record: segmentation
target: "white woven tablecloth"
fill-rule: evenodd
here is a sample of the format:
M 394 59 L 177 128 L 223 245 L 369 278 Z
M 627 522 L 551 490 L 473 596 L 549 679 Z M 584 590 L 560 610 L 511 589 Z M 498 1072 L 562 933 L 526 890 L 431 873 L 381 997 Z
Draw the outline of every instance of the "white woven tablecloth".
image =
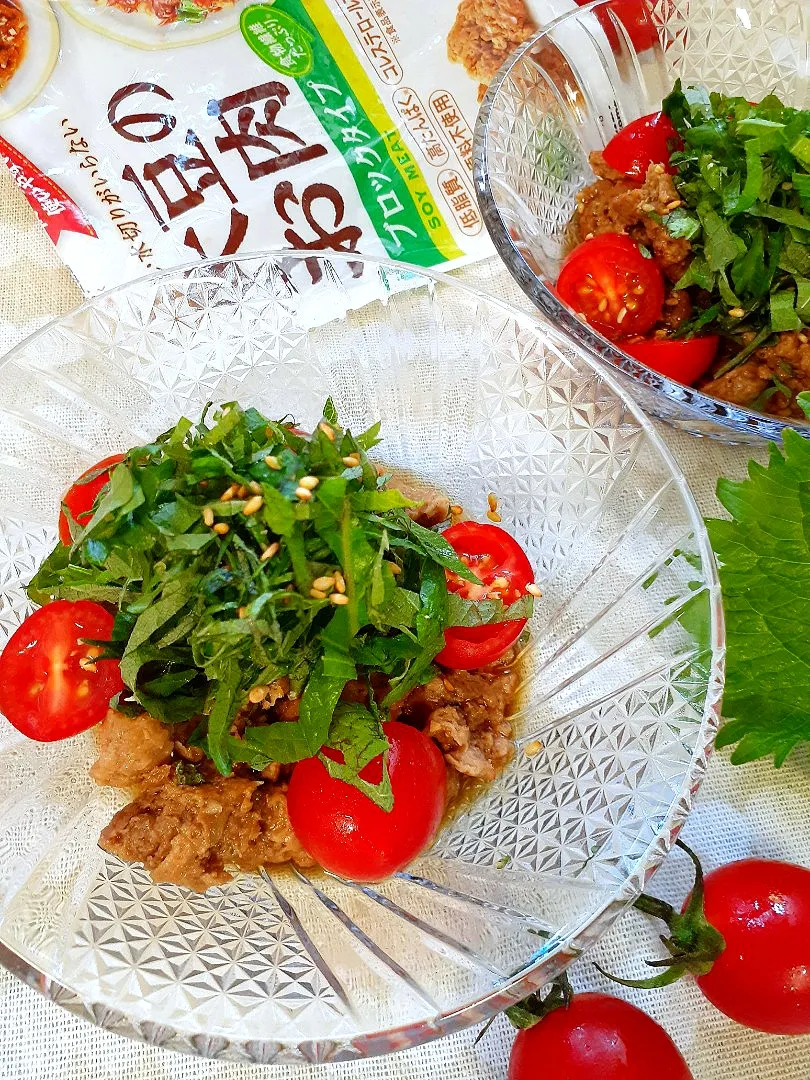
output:
M 296 1080 L 301 1070 L 223 1064 L 199 1060 L 125 1040 L 79 1021 L 0 969 L 0 1080 L 249 1080 Z M 768 762 L 733 768 L 724 753 L 717 753 L 683 837 L 699 852 L 707 870 L 723 862 L 755 853 L 810 865 L 810 754 L 798 752 L 778 772 Z M 659 991 L 623 991 L 600 977 L 586 959 L 571 972 L 576 988 L 599 988 L 626 995 L 666 1027 L 685 1055 L 696 1080 L 810 1080 L 810 1037 L 784 1038 L 750 1032 L 733 1024 L 712 1008 L 689 980 Z M 0 186 L 0 352 L 80 301 L 81 295 L 21 195 L 3 169 Z M 316 1070 L 322 1080 L 435 1080 L 481 1080 L 505 1077 L 511 1040 L 510 1025 L 500 1019 L 475 1048 L 473 1031 L 388 1057 Z M 702 511 L 715 513 L 714 485 L 717 475 L 741 476 L 751 453 L 662 430 L 691 483 Z M 610 971 L 642 974 L 642 958 L 661 955 L 654 927 L 640 915 L 630 911 L 591 955 Z M 654 879 L 654 892 L 674 900 L 684 897 L 688 880 L 687 859 L 674 854 Z M 495 276 L 493 290 L 517 303 L 525 302 L 504 271 Z

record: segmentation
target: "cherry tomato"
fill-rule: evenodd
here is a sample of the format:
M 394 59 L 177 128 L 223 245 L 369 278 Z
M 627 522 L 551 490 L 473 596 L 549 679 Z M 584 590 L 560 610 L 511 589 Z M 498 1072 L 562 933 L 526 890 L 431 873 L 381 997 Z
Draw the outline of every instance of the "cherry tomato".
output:
M 714 360 L 719 344 L 719 337 L 714 335 L 683 340 L 652 339 L 635 342 L 622 342 L 621 348 L 643 364 L 662 375 L 688 385 L 692 384 L 706 372 Z
M 661 272 L 654 260 L 644 257 L 635 243 L 627 235 L 605 232 L 578 245 L 565 259 L 557 281 L 557 291 L 561 299 L 598 331 L 611 340 L 646 334 L 661 317 L 664 299 L 664 284 Z
M 620 999 L 597 993 L 583 993 L 575 996 L 569 1006 L 555 1009 L 534 1025 L 517 1033 L 511 1054 L 507 1080 L 539 1080 L 543 1076 L 553 1080 L 652 1080 L 693 1080 L 690 1070 L 675 1045 L 663 1029 L 640 1009 Z
M 354 786 L 330 776 L 324 764 L 317 758 L 306 759 L 295 766 L 288 790 L 288 812 L 294 832 L 309 854 L 324 868 L 349 879 L 362 882 L 378 881 L 399 871 L 424 850 L 436 834 L 444 812 L 446 799 L 446 769 L 442 755 L 434 741 L 417 729 L 397 721 L 389 721 L 382 726 L 389 743 L 388 768 L 393 795 L 393 809 L 387 813 Z M 361 771 L 361 779 L 376 785 L 382 778 L 382 757 L 377 757 Z
M 673 174 L 677 171 L 670 165 L 670 155 L 673 150 L 683 148 L 683 143 L 671 121 L 665 114 L 658 112 L 634 120 L 621 129 L 605 146 L 603 156 L 605 163 L 635 183 L 643 183 L 650 165 L 663 164 L 668 172 Z
M 728 864 L 705 876 L 705 917 L 724 936 L 726 945 L 708 973 L 696 979 L 705 997 L 728 1017 L 751 1028 L 775 1034 L 810 1034 L 810 870 L 781 862 L 752 858 Z
M 610 14 L 611 10 L 624 27 L 637 53 L 641 53 L 655 46 L 659 41 L 658 33 L 644 0 L 613 0 L 608 9 L 606 5 L 595 13 L 611 45 L 616 50 L 619 46 L 619 35 Z M 591 0 L 574 0 L 580 7 L 592 2 Z
M 117 660 L 92 661 L 101 649 L 81 643 L 83 639 L 110 640 L 114 618 L 105 608 L 94 602 L 57 600 L 33 612 L 12 635 L 0 657 L 0 710 L 14 727 L 30 738 L 44 742 L 61 740 L 90 728 L 105 717 L 111 698 L 124 688 Z
M 113 455 L 104 459 L 83 473 L 73 484 L 62 500 L 74 521 L 80 526 L 85 526 L 92 516 L 92 509 L 97 496 L 108 483 L 112 468 L 124 460 L 124 455 Z M 63 508 L 59 516 L 59 537 L 62 544 L 70 546 L 72 542 L 69 521 Z
M 533 569 L 522 548 L 506 531 L 494 525 L 469 522 L 461 522 L 450 527 L 442 534 L 463 561 L 481 581 L 480 586 L 466 581 L 451 572 L 447 572 L 448 589 L 471 600 L 498 599 L 508 606 L 525 594 L 527 585 L 534 581 Z M 447 667 L 468 670 L 484 666 L 497 660 L 517 640 L 526 624 L 526 618 L 471 627 L 451 627 L 445 631 L 445 646 L 436 657 L 437 662 Z

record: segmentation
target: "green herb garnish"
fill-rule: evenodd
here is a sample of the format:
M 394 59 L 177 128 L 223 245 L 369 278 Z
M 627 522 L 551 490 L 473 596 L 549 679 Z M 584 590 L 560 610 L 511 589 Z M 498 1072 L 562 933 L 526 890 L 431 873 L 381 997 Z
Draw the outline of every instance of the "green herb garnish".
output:
M 188 762 L 180 760 L 176 765 L 174 779 L 176 783 L 182 786 L 196 786 L 204 783 L 205 779 L 196 766 Z
M 176 20 L 193 24 L 202 23 L 207 17 L 209 11 L 199 6 L 191 0 L 181 0 L 176 13 Z
M 810 740 L 810 639 L 805 631 L 810 593 L 810 443 L 791 429 L 784 430 L 784 454 L 772 443 L 767 467 L 750 461 L 746 481 L 719 480 L 717 496 L 732 518 L 707 520 L 711 542 L 719 559 L 728 643 L 723 713 L 729 719 L 719 731 L 717 746 L 737 744 L 731 761 L 740 763 L 773 755 L 778 767 L 795 747 Z
M 343 754 L 342 765 L 327 758 L 327 768 L 366 791 L 383 807 L 391 800 L 387 774 L 379 785 L 367 785 L 358 774 L 386 746 L 377 709 L 340 703 L 346 683 L 384 673 L 390 687 L 384 708 L 432 677 L 447 625 L 502 621 L 531 615 L 530 596 L 508 609 L 496 601 L 466 602 L 448 593 L 445 570 L 478 581 L 439 533 L 416 524 L 406 512 L 415 505 L 377 473 L 367 454 L 378 441 L 379 424 L 357 436 L 341 428 L 329 401 L 312 437 L 299 434 L 290 421 L 271 422 L 255 410 L 232 404 L 205 413 L 196 426 L 185 418 L 153 443 L 130 450 L 100 494 L 84 529 L 76 525 L 72 547 L 58 545 L 43 563 L 27 590 L 33 602 L 86 598 L 114 604 L 118 610 L 108 654 L 120 657 L 121 676 L 138 706 L 167 724 L 199 720 L 194 739 L 224 776 L 240 761 L 260 770 L 272 762 L 295 762 L 331 745 Z M 296 721 L 268 723 L 260 708 L 247 709 L 250 690 L 285 679 L 300 706 Z M 233 724 L 241 710 L 247 724 Z
M 719 302 L 712 328 L 737 337 L 743 332 L 795 330 L 810 323 L 810 111 L 791 108 L 771 94 L 754 106 L 742 97 L 729 97 L 692 87 L 683 89 L 679 80 L 662 106 L 684 141 L 684 148 L 670 156 L 677 173 L 673 180 L 683 205 L 661 220 L 672 237 L 688 237 L 696 256 L 675 288 L 695 285 L 711 294 L 713 304 Z

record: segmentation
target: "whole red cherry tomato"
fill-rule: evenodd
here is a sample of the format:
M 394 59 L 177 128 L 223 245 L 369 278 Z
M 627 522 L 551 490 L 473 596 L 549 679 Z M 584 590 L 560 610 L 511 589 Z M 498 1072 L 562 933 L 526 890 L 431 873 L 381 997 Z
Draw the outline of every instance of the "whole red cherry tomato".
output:
M 648 332 L 661 317 L 665 292 L 661 271 L 653 259 L 644 257 L 635 243 L 625 234 L 604 233 L 585 241 L 572 250 L 564 262 L 557 281 L 557 291 L 561 299 L 600 333 L 614 341 Z
M 704 877 L 704 909 L 706 918 L 725 938 L 725 948 L 715 960 L 709 973 L 697 977 L 697 983 L 706 998 L 728 1017 L 751 1028 L 775 1034 L 810 1034 L 810 870 L 782 862 L 752 858 L 721 866 Z
M 471 522 L 461 522 L 451 526 L 442 534 L 464 563 L 482 581 L 480 586 L 466 581 L 447 570 L 448 589 L 471 600 L 497 599 L 508 606 L 525 594 L 527 585 L 534 581 L 533 570 L 524 551 L 511 535 L 496 525 Z M 469 670 L 485 666 L 495 661 L 514 644 L 528 621 L 524 618 L 472 627 L 450 627 L 445 632 L 445 646 L 435 658 L 438 663 L 451 668 Z
M 583 993 L 575 996 L 569 1006 L 556 1008 L 536 1024 L 519 1032 L 511 1052 L 508 1080 L 596 1080 L 693 1080 L 690 1070 L 675 1045 L 663 1029 L 641 1010 L 623 1000 L 597 993 Z
M 111 698 L 124 688 L 117 659 L 93 660 L 101 649 L 82 643 L 82 639 L 105 641 L 111 638 L 114 618 L 103 606 L 91 601 L 57 600 L 33 612 L 12 635 L 0 656 L 0 710 L 14 727 L 29 738 L 45 742 L 56 741 L 79 733 L 98 723 L 106 714 Z
M 92 516 L 92 509 L 98 495 L 109 482 L 111 470 L 124 459 L 124 455 L 113 455 L 104 459 L 83 473 L 73 484 L 62 500 L 63 506 L 67 508 L 74 522 L 81 526 L 86 525 Z M 72 544 L 72 540 L 68 518 L 64 509 L 60 509 L 58 526 L 60 542 L 68 547 Z
M 708 370 L 716 355 L 719 344 L 719 338 L 716 334 L 684 340 L 651 339 L 634 342 L 621 342 L 621 348 L 643 364 L 662 375 L 687 385 L 693 384 Z
M 610 168 L 622 173 L 630 182 L 643 183 L 650 165 L 663 164 L 667 172 L 674 174 L 676 170 L 670 164 L 671 152 L 684 146 L 670 119 L 660 111 L 634 120 L 621 129 L 607 144 L 603 151 L 603 159 Z
M 389 721 L 382 726 L 389 743 L 388 768 L 393 796 L 393 808 L 386 812 L 355 786 L 330 776 L 324 764 L 317 758 L 306 759 L 296 765 L 290 782 L 287 799 L 290 822 L 297 837 L 311 856 L 324 868 L 349 879 L 363 882 L 378 881 L 401 870 L 430 844 L 440 824 L 446 803 L 446 769 L 441 752 L 434 741 L 417 729 L 397 721 Z M 375 785 L 382 779 L 382 757 L 377 757 L 362 770 L 360 778 Z

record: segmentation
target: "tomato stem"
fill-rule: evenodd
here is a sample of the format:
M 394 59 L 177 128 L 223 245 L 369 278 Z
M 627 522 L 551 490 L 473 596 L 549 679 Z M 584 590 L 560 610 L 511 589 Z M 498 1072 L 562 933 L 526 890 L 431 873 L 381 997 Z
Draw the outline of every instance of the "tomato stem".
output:
M 683 841 L 677 840 L 677 846 L 687 853 L 693 864 L 695 873 L 693 888 L 682 912 L 678 912 L 673 906 L 655 897 L 642 893 L 633 904 L 637 909 L 664 922 L 670 933 L 659 938 L 670 955 L 659 960 L 645 961 L 650 967 L 663 969 L 660 974 L 644 979 L 625 979 L 613 975 L 596 964 L 597 969 L 612 981 L 629 987 L 647 989 L 669 985 L 688 973 L 697 976 L 707 974 L 711 969 L 715 960 L 725 950 L 725 941 L 722 934 L 706 920 L 704 909 L 704 887 L 702 867 L 696 854 Z
M 512 1024 L 519 1029 L 530 1027 L 556 1009 L 562 1007 L 568 1007 L 574 997 L 574 991 L 565 971 L 552 982 L 547 994 L 543 995 L 538 991 L 524 999 L 517 1004 L 506 1009 L 505 1014 Z

